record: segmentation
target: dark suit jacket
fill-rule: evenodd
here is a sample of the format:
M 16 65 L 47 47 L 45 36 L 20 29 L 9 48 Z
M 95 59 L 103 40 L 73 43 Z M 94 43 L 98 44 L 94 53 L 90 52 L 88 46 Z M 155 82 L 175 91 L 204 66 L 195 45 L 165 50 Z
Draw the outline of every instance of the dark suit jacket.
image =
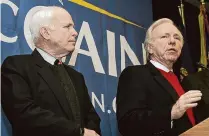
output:
M 55 76 L 49 66 L 49 63 L 44 60 L 36 49 L 31 55 L 21 55 L 9 57 L 3 62 L 1 71 L 2 73 L 2 84 L 2 106 L 12 126 L 14 136 L 79 136 L 80 131 L 80 127 L 88 128 L 94 130 L 98 133 L 100 133 L 100 119 L 93 107 L 90 100 L 83 76 L 80 73 L 65 65 L 66 70 L 71 78 L 75 88 L 79 101 L 81 113 L 81 117 L 84 125 L 82 126 L 77 126 L 73 118 L 72 113 L 70 106 L 69 106 L 62 87 L 59 81 Z
M 185 91 L 194 90 L 200 90 L 202 93 L 203 94 L 202 99 L 198 104 L 198 105 L 195 109 L 194 107 L 194 111 L 197 123 L 198 123 L 204 120 L 209 117 L 209 70 L 203 70 L 203 71 L 193 74 L 189 75 L 183 79 L 182 84 L 183 88 L 184 86 Z
M 177 135 L 192 127 L 186 114 L 178 120 L 173 120 L 173 127 L 171 130 L 171 111 L 172 107 L 175 103 L 179 97 L 174 89 L 158 70 L 150 63 L 139 66 L 132 66 L 128 67 L 124 70 L 120 76 L 118 85 L 118 89 L 116 102 L 117 106 L 117 117 L 118 125 L 120 133 L 124 136 L 148 136 L 152 135 L 161 136 L 166 136 Z

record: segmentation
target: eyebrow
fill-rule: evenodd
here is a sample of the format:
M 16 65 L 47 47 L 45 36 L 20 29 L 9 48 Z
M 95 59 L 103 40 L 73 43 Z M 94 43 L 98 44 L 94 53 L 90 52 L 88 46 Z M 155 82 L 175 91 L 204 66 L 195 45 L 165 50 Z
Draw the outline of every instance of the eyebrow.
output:
M 72 25 L 73 26 L 75 25 L 71 23 L 68 23 L 68 24 L 63 27 L 68 27 Z
M 179 34 L 175 33 L 174 36 L 178 36 L 181 37 Z
M 174 33 L 174 36 L 178 36 L 181 37 L 178 33 Z M 165 33 L 165 35 L 170 35 L 170 33 Z

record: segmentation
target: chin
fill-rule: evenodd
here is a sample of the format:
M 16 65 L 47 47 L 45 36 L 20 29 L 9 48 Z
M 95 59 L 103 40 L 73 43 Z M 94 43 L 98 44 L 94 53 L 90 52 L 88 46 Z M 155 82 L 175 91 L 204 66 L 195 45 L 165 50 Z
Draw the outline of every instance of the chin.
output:
M 170 60 L 177 60 L 179 57 L 179 55 L 175 54 L 171 54 L 173 55 L 167 55 L 167 58 Z
M 168 59 L 169 61 L 175 63 L 177 60 L 177 58 L 172 58 Z
M 73 52 L 75 49 L 74 45 L 73 47 L 71 47 L 67 49 L 69 52 Z
M 73 48 L 69 51 L 72 52 L 76 49 L 74 48 Z
M 168 61 L 173 62 L 173 63 L 177 61 L 178 57 L 174 56 L 176 57 L 172 56 L 169 56 L 167 59 Z

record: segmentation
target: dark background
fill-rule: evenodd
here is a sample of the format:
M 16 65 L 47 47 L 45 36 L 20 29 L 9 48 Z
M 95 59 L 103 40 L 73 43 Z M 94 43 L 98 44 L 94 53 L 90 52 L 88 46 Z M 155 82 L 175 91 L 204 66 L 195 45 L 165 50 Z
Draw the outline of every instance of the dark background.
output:
M 186 27 L 186 38 L 188 45 L 188 51 L 190 55 L 189 56 L 191 57 L 192 65 L 195 69 L 194 70 L 195 73 L 197 70 L 196 62 L 199 62 L 200 58 L 200 36 L 198 19 L 199 11 L 200 13 L 198 6 L 196 6 L 192 3 L 187 1 L 183 1 L 184 7 L 184 12 Z M 181 30 L 182 26 L 182 23 L 179 12 L 178 7 L 180 4 L 180 0 L 152 0 L 153 4 L 153 21 L 154 21 L 160 18 L 165 18 L 163 17 L 169 18 L 174 21 L 174 22 Z M 174 67 L 174 71 L 179 75 L 179 69 L 181 65 L 182 61 L 182 59 L 180 58 Z M 204 2 L 207 2 L 206 7 L 207 8 L 208 4 L 208 0 Z M 196 1 L 199 2 L 198 0 Z

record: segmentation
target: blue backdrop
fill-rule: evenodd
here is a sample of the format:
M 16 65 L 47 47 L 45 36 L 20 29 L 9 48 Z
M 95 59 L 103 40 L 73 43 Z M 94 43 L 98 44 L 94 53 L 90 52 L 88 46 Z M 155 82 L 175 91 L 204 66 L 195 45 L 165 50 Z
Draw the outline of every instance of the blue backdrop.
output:
M 92 102 L 101 119 L 101 128 L 103 136 L 117 136 L 118 134 L 115 112 L 116 112 L 116 104 L 115 106 L 118 78 L 122 70 L 129 65 L 137 65 L 144 64 L 145 56 L 142 44 L 144 40 L 146 28 L 152 23 L 152 0 L 84 0 L 17 0 L 0 0 L 1 10 L 1 64 L 7 56 L 19 54 L 30 54 L 34 48 L 28 26 L 31 18 L 32 14 L 38 10 L 43 6 L 55 5 L 63 7 L 69 11 L 74 21 L 76 29 L 79 33 L 76 44 L 76 49 L 71 56 L 64 58 L 63 61 L 77 70 L 83 73 Z M 2 110 L 1 114 L 2 136 L 11 136 L 11 127 Z

